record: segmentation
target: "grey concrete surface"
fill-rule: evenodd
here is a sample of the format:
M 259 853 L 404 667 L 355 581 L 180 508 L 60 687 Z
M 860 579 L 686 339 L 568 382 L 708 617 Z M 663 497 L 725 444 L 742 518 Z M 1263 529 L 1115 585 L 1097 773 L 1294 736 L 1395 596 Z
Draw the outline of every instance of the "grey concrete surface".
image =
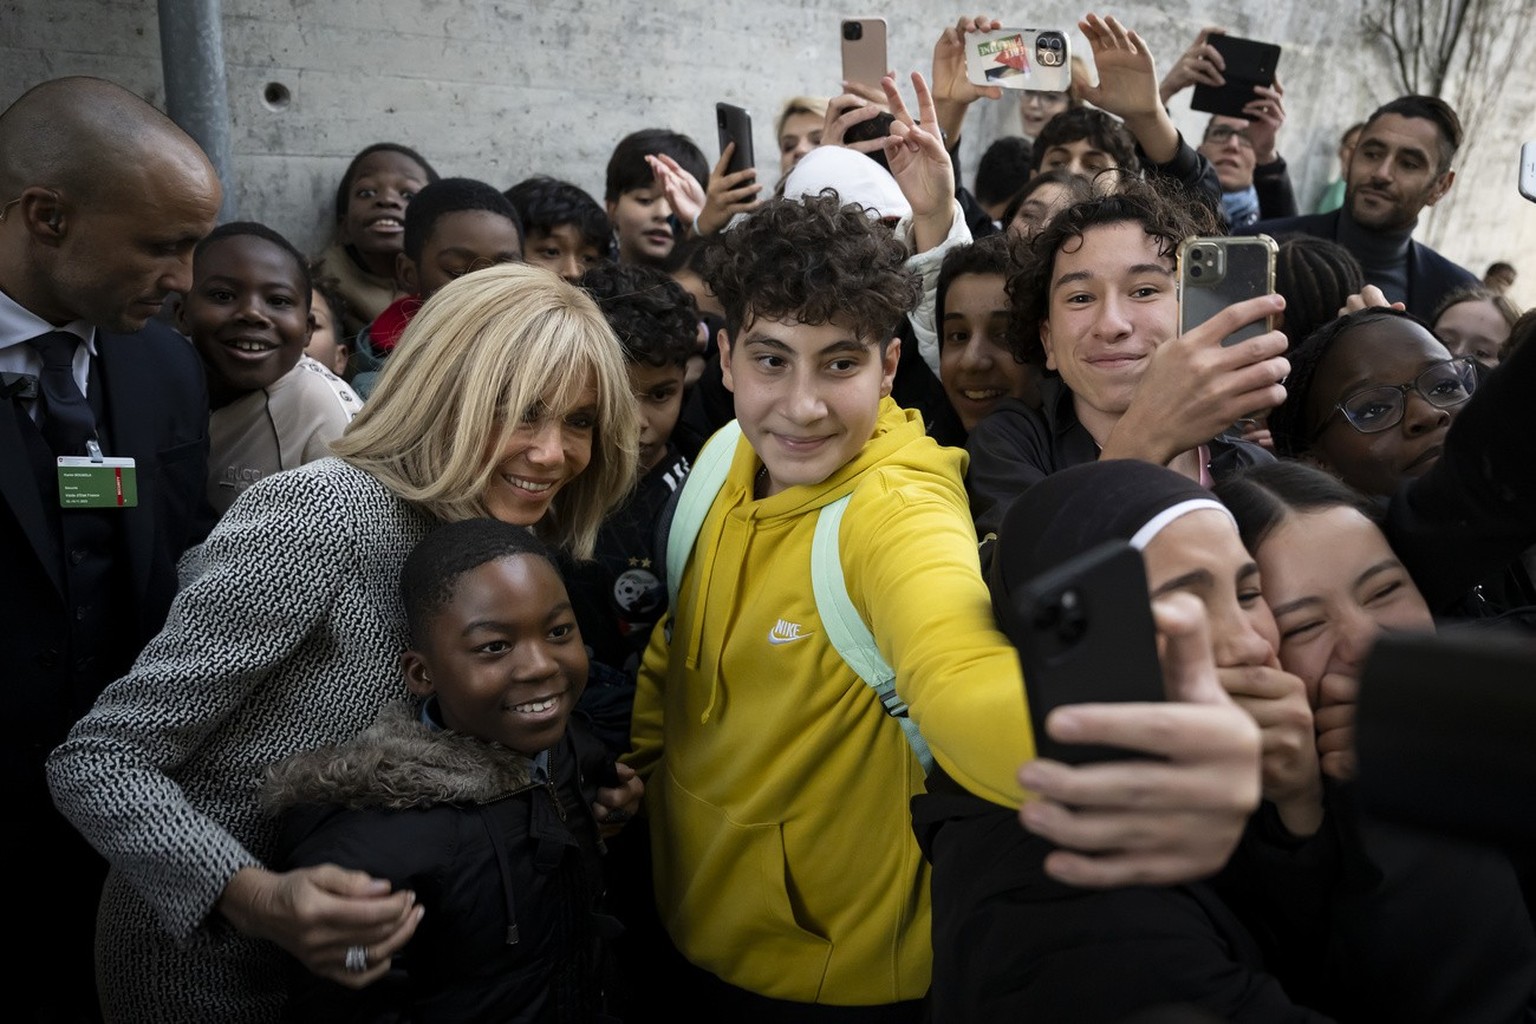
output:
M 900 71 L 928 70 L 933 40 L 962 10 L 926 0 L 886 0 L 880 5 L 807 0 L 562 0 L 224 0 L 223 32 L 232 118 L 233 168 L 241 215 L 266 221 L 312 251 L 326 242 L 334 184 L 352 153 L 372 141 L 397 140 L 421 149 L 444 174 L 476 176 L 503 187 L 535 172 L 562 176 L 601 196 L 603 168 L 613 142 L 638 127 L 666 126 L 691 134 L 711 159 L 717 155 L 712 104 L 720 99 L 746 106 L 754 116 L 757 157 L 765 183 L 777 177 L 772 121 L 783 98 L 799 93 L 829 94 L 839 88 L 839 18 L 878 15 L 889 22 L 891 64 Z M 1394 94 L 1383 55 L 1363 41 L 1357 0 L 1273 4 L 1263 0 L 1171 1 L 1107 8 L 1147 37 L 1164 70 L 1205 23 L 1281 44 L 1289 120 L 1281 142 L 1303 204 L 1309 204 L 1335 172 L 1334 141 L 1345 126 Z M 0 4 L 0 104 L 36 83 L 66 73 L 109 77 L 163 105 L 165 99 L 155 5 L 149 0 L 6 0 Z M 1522 60 L 1496 111 L 1459 162 L 1458 181 L 1450 196 L 1421 224 L 1419 235 L 1479 274 L 1492 259 L 1509 259 L 1521 270 L 1515 298 L 1536 303 L 1536 206 L 1521 199 L 1514 187 L 1519 144 L 1536 136 L 1536 65 Z M 985 145 L 1017 122 L 1005 100 L 972 110 L 961 152 L 968 177 Z M 1070 26 L 1086 8 L 1051 1 L 1031 5 L 1027 25 Z M 1188 133 L 1198 133 L 1204 121 L 1181 97 L 1174 101 L 1175 121 Z M 995 12 L 1007 22 L 1020 23 L 1007 9 Z

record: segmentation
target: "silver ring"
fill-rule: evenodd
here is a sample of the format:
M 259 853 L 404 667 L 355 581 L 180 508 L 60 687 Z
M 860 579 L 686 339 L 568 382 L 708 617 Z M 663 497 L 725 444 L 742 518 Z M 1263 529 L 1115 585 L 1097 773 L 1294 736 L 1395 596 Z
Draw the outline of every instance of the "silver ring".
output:
M 347 948 L 345 960 L 345 970 L 354 973 L 364 973 L 369 969 L 368 956 L 366 947 L 361 945 L 354 945 Z

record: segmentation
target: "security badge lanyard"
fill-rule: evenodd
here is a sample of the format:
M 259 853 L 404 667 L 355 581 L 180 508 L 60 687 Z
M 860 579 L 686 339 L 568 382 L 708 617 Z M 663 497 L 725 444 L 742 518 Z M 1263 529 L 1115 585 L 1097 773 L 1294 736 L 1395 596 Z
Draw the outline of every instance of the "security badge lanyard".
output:
M 105 457 L 97 440 L 93 438 L 86 442 L 87 456 L 58 456 L 57 461 L 60 507 L 65 508 L 117 508 L 136 507 L 138 503 L 135 459 L 126 457 Z

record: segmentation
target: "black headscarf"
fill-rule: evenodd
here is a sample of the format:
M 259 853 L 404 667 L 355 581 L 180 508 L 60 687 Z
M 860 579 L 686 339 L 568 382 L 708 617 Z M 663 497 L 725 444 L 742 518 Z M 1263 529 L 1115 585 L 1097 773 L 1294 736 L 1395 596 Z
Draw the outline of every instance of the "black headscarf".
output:
M 989 571 L 989 588 L 1005 634 L 1010 629 L 1001 610 L 1011 607 L 1010 596 L 1019 585 L 1108 541 L 1125 541 L 1140 549 L 1166 523 L 1201 506 L 1225 510 L 1206 488 L 1170 469 L 1138 460 L 1110 460 L 1078 465 L 1053 474 L 1026 490 L 1007 510 L 998 530 Z M 1175 512 L 1190 501 L 1205 503 Z

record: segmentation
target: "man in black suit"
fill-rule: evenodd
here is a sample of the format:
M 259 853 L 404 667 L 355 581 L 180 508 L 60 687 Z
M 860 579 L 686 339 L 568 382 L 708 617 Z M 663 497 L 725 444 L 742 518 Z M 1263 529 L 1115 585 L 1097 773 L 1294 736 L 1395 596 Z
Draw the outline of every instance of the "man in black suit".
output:
M 1346 194 L 1343 208 L 1329 213 L 1260 221 L 1243 233 L 1264 233 L 1276 238 L 1299 233 L 1333 240 L 1352 252 L 1363 266 L 1366 281 L 1379 287 L 1390 302 L 1403 302 L 1408 311 L 1429 321 L 1447 294 L 1477 282 L 1475 275 L 1410 237 L 1421 211 L 1444 197 L 1456 179 L 1450 164 L 1462 141 L 1462 126 L 1453 108 L 1436 97 L 1409 95 L 1392 101 L 1375 110 L 1366 124 L 1353 151 L 1346 177 Z
M 21 96 L 0 117 L 0 470 L 0 638 L 4 645 L 6 725 L 0 745 L 16 818 L 4 832 L 5 876 L 33 891 L 35 912 L 19 922 L 20 956 L 12 955 L 7 1007 L 21 1006 L 20 1020 L 81 1020 L 96 1016 L 91 952 L 97 896 L 106 866 L 52 807 L 42 770 L 46 756 L 107 683 L 126 672 L 142 646 L 161 628 L 176 587 L 175 562 L 208 528 L 204 505 L 208 409 L 202 368 L 190 344 L 153 318 L 168 294 L 190 287 L 192 248 L 214 224 L 222 193 L 216 174 L 195 141 L 133 93 L 100 79 L 68 78 L 44 83 Z M 96 454 L 134 459 L 139 503 L 123 508 L 62 508 L 55 458 Z

